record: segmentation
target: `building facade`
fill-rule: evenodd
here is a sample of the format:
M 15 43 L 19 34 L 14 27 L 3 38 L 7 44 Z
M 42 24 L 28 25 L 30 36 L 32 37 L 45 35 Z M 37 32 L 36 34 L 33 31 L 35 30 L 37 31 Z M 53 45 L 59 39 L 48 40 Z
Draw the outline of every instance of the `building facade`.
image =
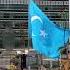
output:
M 20 49 L 24 50 L 26 48 L 32 48 L 32 45 L 31 40 L 28 36 L 28 8 L 29 0 L 0 0 L 0 50 L 3 49 L 8 49 L 12 50 L 20 48 Z M 48 16 L 51 21 L 52 21 L 58 26 L 66 28 L 69 28 L 69 1 L 67 0 L 35 0 L 34 2 L 39 5 L 37 6 Z M 43 59 L 45 58 L 43 57 L 37 53 L 33 51 L 31 51 L 27 56 L 27 63 L 26 61 L 27 66 L 30 65 L 35 68 L 36 67 L 37 69 L 40 65 L 44 65 L 49 67 L 50 66 L 49 61 Z M 3 51 L 1 55 L 0 53 L 0 67 L 5 67 L 6 65 L 10 65 L 11 57 L 12 59 L 14 55 L 18 55 L 16 53 L 16 51 Z M 55 63 L 51 64 L 57 66 L 58 62 L 56 60 L 55 62 L 53 61 Z M 17 52 L 20 53 L 20 51 Z M 56 68 L 55 70 L 57 70 Z M 37 66 L 34 66 L 35 65 Z
M 3 49 L 10 49 L 25 48 L 32 47 L 31 40 L 32 39 L 28 39 L 28 5 L 29 1 L 28 3 L 29 0 L 0 0 L 0 48 Z M 69 1 L 67 0 L 35 0 L 35 3 L 37 3 L 39 7 L 49 18 L 49 19 L 59 26 L 61 27 L 68 28 L 69 26 Z

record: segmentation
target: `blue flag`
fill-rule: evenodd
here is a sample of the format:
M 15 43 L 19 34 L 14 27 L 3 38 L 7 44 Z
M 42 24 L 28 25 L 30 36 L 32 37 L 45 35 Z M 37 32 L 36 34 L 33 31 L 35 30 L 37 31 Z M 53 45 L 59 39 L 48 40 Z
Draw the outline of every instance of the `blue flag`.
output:
M 51 21 L 49 19 L 37 6 L 32 0 L 30 0 L 29 9 L 29 21 L 28 19 L 29 23 L 29 35 L 31 35 L 32 39 L 33 47 L 36 51 L 50 58 L 58 58 L 60 54 L 59 48 L 64 47 L 66 46 L 64 46 L 66 42 L 67 43 L 69 36 L 69 31 L 62 28 L 60 28 L 57 26 Z

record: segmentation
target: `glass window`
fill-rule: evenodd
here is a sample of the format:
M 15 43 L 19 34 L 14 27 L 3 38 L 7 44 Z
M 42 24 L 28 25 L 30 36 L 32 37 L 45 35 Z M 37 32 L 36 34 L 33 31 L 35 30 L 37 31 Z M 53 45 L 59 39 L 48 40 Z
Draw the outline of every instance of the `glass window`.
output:
M 4 13 L 4 18 L 10 18 L 10 14 L 8 13 Z
M 15 28 L 20 28 L 20 24 L 18 23 L 16 23 L 15 26 Z

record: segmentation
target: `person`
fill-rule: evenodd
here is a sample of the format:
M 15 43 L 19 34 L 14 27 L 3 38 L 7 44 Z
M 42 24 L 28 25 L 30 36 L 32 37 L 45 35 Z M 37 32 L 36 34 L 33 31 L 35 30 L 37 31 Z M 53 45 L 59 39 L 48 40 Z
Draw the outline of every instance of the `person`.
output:
M 62 68 L 60 69 L 65 70 L 70 70 L 70 51 L 68 51 L 67 58 L 63 59 L 61 59 L 61 62 Z

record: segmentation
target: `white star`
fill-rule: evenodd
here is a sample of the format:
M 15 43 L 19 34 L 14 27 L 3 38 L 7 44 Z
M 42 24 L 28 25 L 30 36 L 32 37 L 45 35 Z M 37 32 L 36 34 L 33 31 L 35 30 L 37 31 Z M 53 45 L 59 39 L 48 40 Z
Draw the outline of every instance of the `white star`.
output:
M 45 35 L 49 35 L 47 34 L 46 33 L 44 30 L 40 30 L 41 33 L 39 34 L 45 38 L 47 36 Z

